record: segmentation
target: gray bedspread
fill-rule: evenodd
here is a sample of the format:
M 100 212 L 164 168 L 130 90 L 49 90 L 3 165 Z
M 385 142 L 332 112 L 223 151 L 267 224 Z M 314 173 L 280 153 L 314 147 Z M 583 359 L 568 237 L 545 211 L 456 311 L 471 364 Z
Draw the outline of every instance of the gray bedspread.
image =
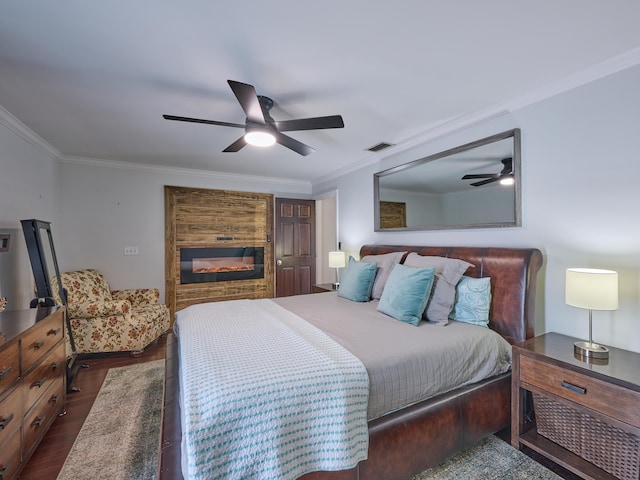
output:
M 511 368 L 511 345 L 496 333 L 486 328 L 453 321 L 446 326 L 433 325 L 423 322 L 417 327 L 401 322 L 377 311 L 377 302 L 357 303 L 337 296 L 336 292 L 277 298 L 273 301 L 318 327 L 360 359 L 369 373 L 370 387 L 368 414 L 370 420 L 441 393 L 506 372 Z

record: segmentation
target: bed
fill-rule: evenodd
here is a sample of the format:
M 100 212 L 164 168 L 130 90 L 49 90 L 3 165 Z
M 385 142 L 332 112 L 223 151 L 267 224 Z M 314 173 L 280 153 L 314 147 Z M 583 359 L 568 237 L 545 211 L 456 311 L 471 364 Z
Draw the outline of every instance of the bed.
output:
M 408 479 L 452 454 L 508 426 L 510 421 L 510 370 L 482 380 L 471 382 L 401 408 L 383 409 L 368 415 L 368 457 L 353 468 L 337 471 L 319 471 L 308 473 L 299 478 L 307 480 Z M 360 257 L 377 256 L 397 252 L 413 252 L 419 255 L 463 260 L 473 265 L 464 271 L 464 276 L 491 279 L 490 329 L 498 333 L 510 344 L 526 340 L 534 335 L 534 312 L 537 275 L 542 263 L 542 255 L 538 249 L 490 247 L 451 247 L 366 245 L 361 248 Z M 172 334 L 167 339 L 165 396 L 164 402 L 158 478 L 162 480 L 182 479 L 182 426 L 180 405 L 179 350 L 179 339 Z M 286 307 L 304 313 L 305 306 L 291 307 L 305 299 L 283 300 Z M 324 295 L 336 295 L 329 293 L 311 295 L 316 301 Z M 327 308 L 335 308 L 327 300 Z

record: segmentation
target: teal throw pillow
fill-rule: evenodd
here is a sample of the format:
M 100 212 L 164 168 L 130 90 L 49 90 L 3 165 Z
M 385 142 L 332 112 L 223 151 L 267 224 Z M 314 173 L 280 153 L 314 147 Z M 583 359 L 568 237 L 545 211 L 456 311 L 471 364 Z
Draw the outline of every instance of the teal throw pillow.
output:
M 456 300 L 449 319 L 486 327 L 488 327 L 491 298 L 490 277 L 478 278 L 463 276 L 456 287 Z
M 415 268 L 397 264 L 390 273 L 381 297 L 377 310 L 398 320 L 417 326 L 421 319 L 429 298 L 435 275 L 435 267 Z
M 370 300 L 372 288 L 375 278 L 377 266 L 376 263 L 357 262 L 353 257 L 349 257 L 349 261 L 341 279 L 337 294 L 341 297 L 358 302 L 367 302 Z

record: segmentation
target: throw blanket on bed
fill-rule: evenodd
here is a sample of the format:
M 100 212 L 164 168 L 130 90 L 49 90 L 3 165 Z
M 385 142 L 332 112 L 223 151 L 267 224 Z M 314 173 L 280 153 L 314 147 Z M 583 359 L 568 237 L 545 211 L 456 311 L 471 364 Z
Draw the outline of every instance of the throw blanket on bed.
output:
M 314 326 L 269 300 L 243 300 L 195 305 L 177 313 L 175 326 L 180 348 L 180 377 L 182 393 L 183 459 L 183 475 L 189 479 L 294 479 L 307 472 L 318 470 L 338 470 L 351 468 L 368 455 L 367 407 L 369 383 L 366 369 L 358 359 Z

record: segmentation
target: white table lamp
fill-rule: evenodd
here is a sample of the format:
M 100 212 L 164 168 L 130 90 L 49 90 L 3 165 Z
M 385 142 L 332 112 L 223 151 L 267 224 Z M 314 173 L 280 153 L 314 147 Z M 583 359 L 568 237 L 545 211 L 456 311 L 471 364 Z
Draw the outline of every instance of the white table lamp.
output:
M 589 342 L 579 341 L 574 344 L 574 353 L 587 358 L 608 359 L 610 351 L 604 346 L 592 342 L 592 310 L 618 310 L 618 273 L 610 270 L 583 268 L 568 268 L 566 272 L 565 295 L 565 304 L 589 310 Z
M 328 253 L 329 265 L 330 268 L 336 268 L 336 277 L 337 281 L 333 284 L 334 288 L 338 288 L 339 284 L 339 269 L 346 267 L 346 256 L 345 252 L 339 251 L 334 251 Z

